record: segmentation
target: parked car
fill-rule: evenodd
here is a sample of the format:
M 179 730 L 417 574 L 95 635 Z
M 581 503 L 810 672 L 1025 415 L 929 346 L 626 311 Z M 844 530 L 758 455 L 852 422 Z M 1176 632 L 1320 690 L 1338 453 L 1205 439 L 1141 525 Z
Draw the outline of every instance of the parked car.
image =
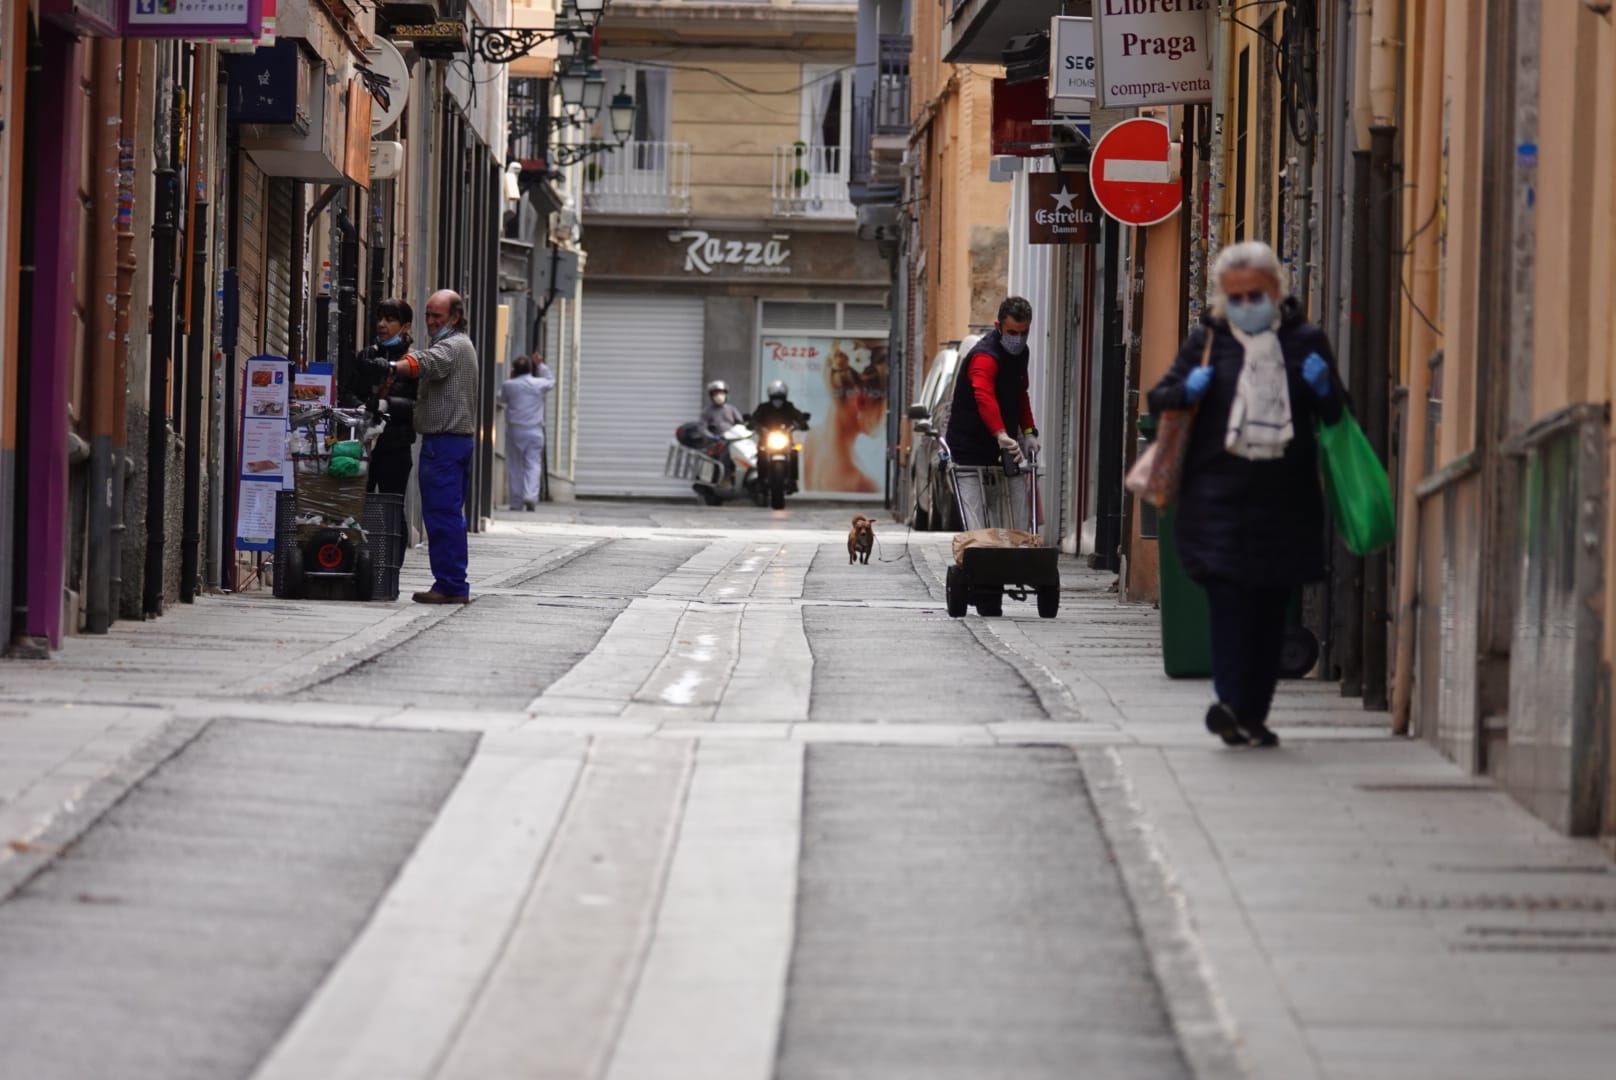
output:
M 980 335 L 972 334 L 956 344 L 951 344 L 936 355 L 920 390 L 919 399 L 910 406 L 908 414 L 912 422 L 910 465 L 913 504 L 909 520 L 912 527 L 921 531 L 958 531 L 961 527 L 952 479 L 943 460 L 942 436 L 946 429 L 960 360 L 980 340 Z

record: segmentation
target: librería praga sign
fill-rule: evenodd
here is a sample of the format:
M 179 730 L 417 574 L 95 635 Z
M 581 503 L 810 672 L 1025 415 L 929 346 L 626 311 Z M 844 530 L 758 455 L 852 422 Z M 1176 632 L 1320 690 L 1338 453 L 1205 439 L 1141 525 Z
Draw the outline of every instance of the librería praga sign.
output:
M 1095 5 L 1095 50 L 1099 58 L 1098 100 L 1104 108 L 1211 101 L 1211 23 L 1217 9 L 1213 0 L 1099 0 Z
M 716 269 L 734 267 L 744 274 L 789 275 L 791 250 L 786 245 L 790 237 L 777 235 L 764 239 L 730 239 L 714 236 L 706 230 L 687 230 L 668 234 L 671 242 L 687 244 L 683 270 L 688 273 L 712 274 Z

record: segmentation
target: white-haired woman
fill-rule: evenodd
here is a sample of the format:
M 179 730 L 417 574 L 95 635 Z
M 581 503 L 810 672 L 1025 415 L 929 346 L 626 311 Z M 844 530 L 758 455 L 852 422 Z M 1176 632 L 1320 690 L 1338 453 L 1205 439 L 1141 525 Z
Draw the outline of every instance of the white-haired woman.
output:
M 1345 402 L 1327 336 L 1304 318 L 1299 301 L 1283 295 L 1284 271 L 1270 246 L 1252 240 L 1222 249 L 1212 269 L 1218 295 L 1201 323 L 1187 338 L 1170 370 L 1148 396 L 1151 413 L 1198 404 L 1179 491 L 1176 536 L 1186 573 L 1206 590 L 1209 601 L 1216 701 L 1206 713 L 1206 727 L 1229 745 L 1277 746 L 1279 740 L 1266 724 L 1277 683 L 1289 606 L 1298 586 L 1326 576 L 1324 506 L 1317 461 L 1316 425 L 1338 421 Z

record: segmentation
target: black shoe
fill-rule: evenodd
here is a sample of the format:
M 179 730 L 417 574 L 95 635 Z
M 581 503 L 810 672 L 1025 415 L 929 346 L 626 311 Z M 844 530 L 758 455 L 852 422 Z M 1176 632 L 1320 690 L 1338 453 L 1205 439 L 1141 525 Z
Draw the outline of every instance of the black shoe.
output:
M 1241 731 L 1238 720 L 1232 708 L 1221 702 L 1216 702 L 1208 709 L 1205 719 L 1206 728 L 1212 733 L 1220 737 L 1224 744 L 1232 747 L 1249 745 L 1249 737 Z
M 1261 748 L 1277 748 L 1280 744 L 1279 737 L 1262 721 L 1254 722 L 1241 722 L 1239 727 L 1250 746 Z

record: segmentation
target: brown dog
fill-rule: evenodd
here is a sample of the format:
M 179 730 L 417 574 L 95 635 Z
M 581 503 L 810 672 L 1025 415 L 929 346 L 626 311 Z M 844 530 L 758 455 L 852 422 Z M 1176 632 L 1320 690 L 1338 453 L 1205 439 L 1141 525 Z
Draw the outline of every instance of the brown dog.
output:
M 852 520 L 852 527 L 848 535 L 847 546 L 850 565 L 856 563 L 868 564 L 874 541 L 873 522 L 862 515 L 857 515 Z

